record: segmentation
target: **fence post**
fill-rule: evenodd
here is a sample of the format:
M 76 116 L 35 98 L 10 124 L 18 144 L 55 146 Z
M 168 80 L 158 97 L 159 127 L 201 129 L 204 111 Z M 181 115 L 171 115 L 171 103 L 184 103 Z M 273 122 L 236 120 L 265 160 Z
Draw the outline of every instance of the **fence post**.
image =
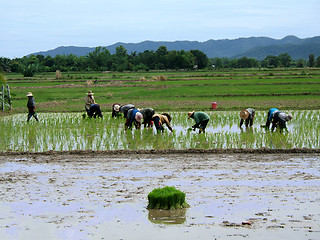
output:
M 4 87 L 2 84 L 1 91 L 1 108 L 3 112 L 4 110 Z
M 7 94 L 8 98 L 9 109 L 12 110 L 11 98 L 10 91 L 8 83 L 6 86 L 7 90 Z

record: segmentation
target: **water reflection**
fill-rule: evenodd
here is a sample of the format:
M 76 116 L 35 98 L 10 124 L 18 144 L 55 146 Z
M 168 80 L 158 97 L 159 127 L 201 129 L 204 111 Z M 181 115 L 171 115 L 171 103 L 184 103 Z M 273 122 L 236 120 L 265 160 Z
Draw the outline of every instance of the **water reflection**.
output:
M 148 218 L 150 222 L 157 224 L 183 224 L 186 220 L 186 213 L 187 209 L 185 207 L 184 209 L 172 210 L 161 210 L 149 209 Z

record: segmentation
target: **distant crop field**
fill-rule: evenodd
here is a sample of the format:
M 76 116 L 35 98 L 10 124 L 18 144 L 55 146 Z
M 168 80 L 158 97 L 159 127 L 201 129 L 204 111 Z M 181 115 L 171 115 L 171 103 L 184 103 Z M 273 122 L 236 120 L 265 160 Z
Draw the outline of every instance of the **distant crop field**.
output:
M 215 111 L 236 110 L 246 107 L 252 107 L 258 110 L 266 110 L 272 107 L 284 109 L 298 109 L 311 110 L 320 108 L 320 69 L 248 69 L 244 70 L 187 71 L 135 72 L 122 73 L 112 72 L 70 72 L 62 73 L 62 79 L 55 79 L 55 73 L 44 73 L 38 74 L 31 78 L 26 78 L 18 74 L 10 74 L 6 75 L 13 99 L 13 113 L 22 113 L 27 111 L 26 104 L 27 100 L 26 93 L 30 91 L 34 94 L 38 112 L 84 112 L 84 99 L 88 90 L 93 90 L 96 102 L 100 104 L 103 112 L 110 111 L 112 104 L 116 102 L 122 104 L 131 103 L 140 108 L 151 107 L 158 111 L 177 111 L 198 110 L 211 111 L 211 102 L 217 102 L 218 106 Z

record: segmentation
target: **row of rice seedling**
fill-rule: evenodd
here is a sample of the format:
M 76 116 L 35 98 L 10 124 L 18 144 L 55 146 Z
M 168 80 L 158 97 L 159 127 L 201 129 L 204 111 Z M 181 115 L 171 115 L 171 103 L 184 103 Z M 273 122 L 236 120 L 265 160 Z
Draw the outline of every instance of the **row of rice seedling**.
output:
M 127 149 L 131 150 L 148 149 L 185 149 L 194 148 L 198 149 L 227 148 L 282 148 L 286 149 L 293 148 L 320 148 L 320 121 L 319 110 L 310 110 L 306 111 L 293 111 L 294 120 L 287 123 L 288 131 L 283 133 L 271 132 L 259 126 L 265 123 L 267 112 L 256 112 L 253 128 L 239 129 L 239 113 L 234 111 L 224 112 L 210 112 L 210 120 L 205 134 L 200 134 L 189 129 L 194 123 L 192 119 L 187 119 L 186 113 L 175 112 L 171 113 L 173 132 L 167 131 L 158 134 L 155 129 L 124 130 L 124 119 L 112 119 L 110 114 L 104 114 L 104 119 L 83 119 L 81 113 L 47 113 L 39 114 L 39 122 L 34 121 L 26 122 L 26 114 L 19 114 L 7 116 L 0 118 L 0 151 L 24 151 L 39 152 L 52 150 L 57 151 L 84 150 L 112 150 Z

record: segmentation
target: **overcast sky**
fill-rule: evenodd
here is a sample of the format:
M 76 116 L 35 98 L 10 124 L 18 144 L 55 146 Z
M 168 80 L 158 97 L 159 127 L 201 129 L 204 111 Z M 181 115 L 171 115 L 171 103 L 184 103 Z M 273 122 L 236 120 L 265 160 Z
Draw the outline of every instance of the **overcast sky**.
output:
M 320 36 L 320 5 L 319 0 L 202 0 L 195 1 L 187 0 L 57 0 L 2 0 L 0 6 L 0 57 L 6 57 L 10 58 L 21 57 L 34 52 L 50 50 L 60 46 L 82 46 L 86 47 L 107 46 L 118 42 L 135 43 L 147 40 L 158 41 L 167 41 L 184 40 L 201 41 L 225 39 L 234 39 L 242 37 L 253 37 L 265 36 L 280 39 L 288 35 L 294 35 L 301 38 Z

